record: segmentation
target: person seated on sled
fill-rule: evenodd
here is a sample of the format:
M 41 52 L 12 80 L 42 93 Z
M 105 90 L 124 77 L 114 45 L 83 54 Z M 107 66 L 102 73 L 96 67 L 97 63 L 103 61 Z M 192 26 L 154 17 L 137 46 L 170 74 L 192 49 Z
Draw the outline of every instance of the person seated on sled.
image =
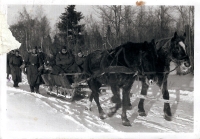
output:
M 83 55 L 81 49 L 78 53 L 78 54 L 76 58 L 76 63 L 80 69 L 81 71 L 82 73 L 83 71 L 83 67 L 85 59 L 85 56 Z
M 54 66 L 56 66 L 55 57 L 54 55 L 50 54 L 48 55 L 47 55 L 44 61 L 44 74 L 46 74 L 51 73 L 53 68 L 55 69 Z
M 12 79 L 14 83 L 13 87 L 19 87 L 18 84 L 18 83 L 22 81 L 21 72 L 22 72 L 20 66 L 21 66 L 23 62 L 22 58 L 19 54 L 19 50 L 15 50 L 15 55 L 12 56 L 9 61 L 9 64 L 11 68 Z
M 52 75 L 53 74 L 58 74 L 71 73 L 75 73 L 79 71 L 80 71 L 80 70 L 76 64 L 75 61 L 73 54 L 69 51 L 71 50 L 67 50 L 66 46 L 64 46 L 61 48 L 61 52 L 56 55 L 56 66 L 53 67 Z

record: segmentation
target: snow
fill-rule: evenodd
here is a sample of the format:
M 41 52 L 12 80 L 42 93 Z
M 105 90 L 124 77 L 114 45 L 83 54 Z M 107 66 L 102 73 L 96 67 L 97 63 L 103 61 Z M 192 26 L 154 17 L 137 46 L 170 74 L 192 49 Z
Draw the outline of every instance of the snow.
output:
M 85 110 L 85 106 L 87 105 L 87 98 L 78 97 L 74 102 L 68 102 L 63 99 L 48 95 L 44 86 L 39 87 L 41 94 L 30 93 L 25 74 L 23 77 L 23 82 L 19 84 L 20 87 L 16 89 L 12 87 L 12 81 L 7 81 L 7 105 L 6 118 L 7 116 L 6 124 L 8 132 L 67 132 L 91 133 L 93 132 L 100 133 L 114 133 L 118 132 L 136 133 L 140 132 L 153 133 L 192 133 L 194 130 L 194 117 L 193 102 L 194 98 L 193 93 L 193 85 L 189 83 L 193 82 L 193 75 L 178 76 L 176 75 L 170 75 L 169 79 L 170 85 L 168 86 L 170 94 L 170 99 L 175 101 L 170 104 L 173 117 L 173 121 L 166 121 L 163 117 L 163 102 L 154 100 L 145 100 L 144 106 L 147 116 L 145 117 L 138 116 L 137 107 L 139 99 L 133 95 L 131 98 L 131 102 L 133 106 L 132 110 L 127 111 L 127 115 L 132 125 L 131 127 L 123 127 L 121 119 L 121 108 L 113 117 L 102 120 L 99 117 L 98 111 L 95 102 L 92 103 L 92 111 Z M 106 90 L 106 92 L 102 92 L 100 98 L 100 102 L 105 112 L 109 113 L 109 108 L 114 105 L 110 102 L 111 93 L 110 90 Z M 159 89 L 156 85 L 149 89 L 148 96 L 154 97 L 158 95 Z M 132 93 L 137 94 L 140 89 L 133 89 L 137 86 L 141 86 L 139 82 L 135 82 L 133 86 Z
M 1 20 L 0 29 L 0 49 L 1 47 L 0 52 L 0 54 L 3 54 L 8 52 L 14 49 L 18 49 L 20 47 L 21 43 L 18 42 L 15 38 L 16 37 L 13 37 L 12 33 L 9 29 L 9 27 L 6 21 L 7 21 L 6 16 L 0 12 L 0 22 Z

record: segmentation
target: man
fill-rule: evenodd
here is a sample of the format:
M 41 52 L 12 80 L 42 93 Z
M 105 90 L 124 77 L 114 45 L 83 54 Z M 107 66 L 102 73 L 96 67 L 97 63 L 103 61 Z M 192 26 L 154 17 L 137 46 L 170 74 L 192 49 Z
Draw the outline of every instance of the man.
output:
M 79 71 L 80 70 L 76 64 L 75 61 L 73 54 L 68 50 L 67 50 L 66 46 L 64 46 L 61 48 L 61 52 L 56 55 L 56 66 L 53 67 L 53 69 L 52 73 L 55 74 L 60 74 L 62 75 L 64 73 L 74 73 Z
M 45 54 L 43 52 L 41 47 L 38 47 L 38 55 L 42 63 L 43 64 L 44 64 L 45 58 Z
M 11 68 L 12 79 L 14 83 L 13 87 L 19 87 L 18 84 L 18 83 L 22 81 L 21 73 L 21 69 L 20 66 L 22 65 L 23 61 L 21 56 L 19 56 L 19 51 L 17 50 L 15 50 L 15 55 L 13 55 L 10 59 L 9 64 Z
M 34 47 L 32 50 L 31 54 L 28 55 L 24 61 L 25 61 L 25 66 L 27 70 L 27 77 L 31 92 L 33 93 L 35 91 L 36 93 L 40 93 L 39 90 L 39 86 L 41 83 L 41 78 L 40 74 L 41 74 L 39 70 L 39 67 L 42 66 L 42 61 L 40 59 L 38 54 L 37 53 L 37 47 Z
M 85 57 L 83 55 L 81 49 L 78 53 L 78 56 L 76 58 L 76 63 L 79 67 L 82 73 L 83 70 L 83 67 L 85 59 Z
M 11 69 L 9 63 L 10 58 L 14 55 L 14 50 L 12 50 L 8 53 L 7 54 L 7 79 L 9 79 L 9 74 L 11 74 Z

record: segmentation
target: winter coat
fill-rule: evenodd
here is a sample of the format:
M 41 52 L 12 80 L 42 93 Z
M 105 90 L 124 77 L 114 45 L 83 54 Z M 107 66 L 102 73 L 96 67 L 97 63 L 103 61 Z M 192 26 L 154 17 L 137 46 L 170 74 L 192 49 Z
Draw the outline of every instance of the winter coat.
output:
M 7 54 L 7 74 L 11 74 L 11 69 L 9 63 L 10 60 L 13 55 L 14 54 L 8 53 Z
M 39 71 L 39 67 L 42 66 L 42 61 L 40 59 L 38 54 L 31 54 L 33 53 L 30 54 L 26 57 L 24 61 L 25 61 L 25 63 L 27 71 L 27 76 L 28 82 L 30 86 L 35 86 L 37 84 L 41 84 L 42 82 L 41 76 L 41 72 Z
M 81 70 L 82 71 L 83 71 L 83 67 L 85 59 L 85 57 L 76 57 L 76 63 L 79 67 Z
M 22 71 L 20 67 L 22 65 L 23 61 L 21 56 L 18 56 L 14 55 L 10 58 L 9 63 L 9 64 L 11 68 L 12 79 L 13 81 L 18 83 L 22 81 L 21 73 Z
M 46 56 L 45 57 L 45 53 L 41 52 L 39 52 L 38 55 L 42 63 L 43 64 L 44 64 Z
M 65 73 L 72 73 L 79 72 L 80 70 L 76 63 L 75 64 L 75 60 L 72 54 L 68 53 L 64 54 L 62 53 L 58 53 L 56 56 L 56 65 L 55 65 L 52 67 L 53 69 L 52 73 L 54 74 Z

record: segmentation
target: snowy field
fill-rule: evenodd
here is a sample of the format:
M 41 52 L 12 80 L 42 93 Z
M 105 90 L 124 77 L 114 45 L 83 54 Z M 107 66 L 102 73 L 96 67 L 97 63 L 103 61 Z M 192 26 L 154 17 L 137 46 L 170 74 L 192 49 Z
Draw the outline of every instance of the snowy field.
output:
M 108 118 L 104 120 L 99 119 L 96 105 L 93 101 L 92 111 L 84 110 L 87 102 L 87 98 L 77 97 L 74 102 L 68 102 L 62 99 L 47 94 L 44 87 L 40 85 L 40 90 L 41 94 L 33 94 L 29 92 L 29 89 L 25 75 L 23 75 L 23 82 L 19 84 L 20 87 L 16 89 L 12 87 L 12 81 L 7 81 L 7 111 L 6 113 L 7 119 L 6 123 L 8 131 L 29 132 L 98 132 L 111 133 L 118 132 L 131 132 L 138 133 L 136 132 L 158 133 L 156 132 L 165 133 L 192 133 L 194 129 L 193 100 L 193 80 L 194 76 L 190 74 L 184 76 L 170 75 L 169 77 L 168 86 L 170 94 L 170 100 L 172 100 L 171 107 L 173 116 L 173 120 L 169 122 L 163 119 L 163 102 L 154 100 L 145 100 L 145 110 L 148 116 L 144 117 L 139 116 L 137 112 L 138 108 L 137 107 L 139 100 L 134 94 L 131 98 L 131 102 L 133 106 L 133 109 L 127 112 L 128 117 L 132 125 L 131 127 L 124 127 L 121 122 L 121 108 L 112 118 Z M 100 102 L 105 112 L 108 112 L 112 104 L 110 102 L 111 92 L 108 90 L 100 95 Z M 154 86 L 149 89 L 148 94 L 149 98 L 159 94 L 158 86 Z M 136 81 L 131 92 L 136 95 L 140 89 L 140 82 Z

